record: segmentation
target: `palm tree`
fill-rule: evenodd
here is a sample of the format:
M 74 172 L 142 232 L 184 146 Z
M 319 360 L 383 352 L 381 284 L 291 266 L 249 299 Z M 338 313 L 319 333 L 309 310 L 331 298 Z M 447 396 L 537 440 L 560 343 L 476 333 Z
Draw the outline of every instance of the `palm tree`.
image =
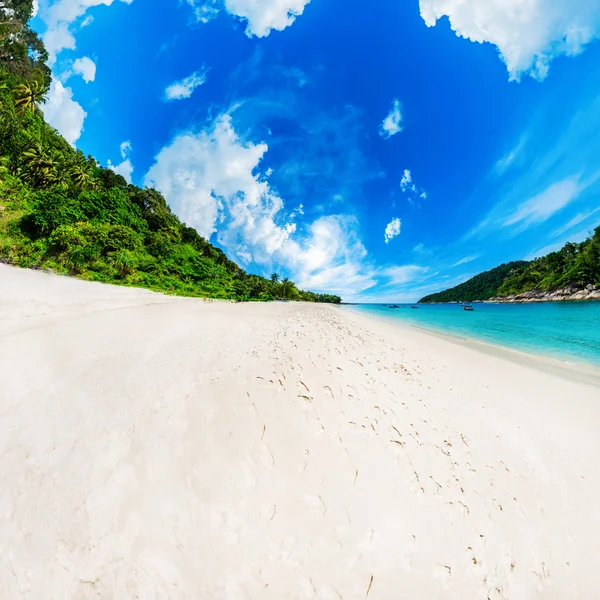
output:
M 279 275 L 277 273 L 273 273 L 270 278 L 271 282 L 274 284 L 278 283 L 279 279 Z
M 76 164 L 70 169 L 69 173 L 72 182 L 77 188 L 82 189 L 92 189 L 96 186 L 95 181 L 89 170 L 85 168 L 85 166 L 80 164 Z
M 55 151 L 50 154 L 46 152 L 39 144 L 34 144 L 27 150 L 23 152 L 22 156 L 26 169 L 24 175 L 24 179 L 36 186 L 40 187 L 65 186 L 65 171 L 61 168 L 64 158 L 59 152 Z
M 21 84 L 14 88 L 13 92 L 15 96 L 15 104 L 18 114 L 23 114 L 28 111 L 35 112 L 39 111 L 38 105 L 44 102 L 45 98 L 45 88 L 39 81 L 35 80 L 34 81 Z
M 287 299 L 287 286 L 290 280 L 286 277 L 285 276 L 282 280 L 283 290 L 283 295 L 284 299 Z
M 71 163 L 69 174 L 72 182 L 78 189 L 93 189 L 97 187 L 90 163 L 85 158 L 81 151 L 78 151 Z

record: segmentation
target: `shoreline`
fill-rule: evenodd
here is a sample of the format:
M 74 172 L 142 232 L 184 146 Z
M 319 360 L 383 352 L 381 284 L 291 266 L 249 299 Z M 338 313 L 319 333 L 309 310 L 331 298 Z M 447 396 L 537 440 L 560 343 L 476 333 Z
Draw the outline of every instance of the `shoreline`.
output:
M 425 334 L 440 338 L 461 346 L 469 348 L 474 351 L 504 358 L 518 364 L 526 364 L 547 373 L 553 373 L 557 370 L 565 377 L 574 381 L 600 386 L 600 365 L 583 360 L 579 361 L 562 360 L 555 357 L 522 350 L 503 345 L 499 343 L 484 341 L 477 338 L 446 331 L 432 327 L 421 326 L 411 322 L 398 319 L 361 311 L 361 309 L 347 305 L 349 310 L 367 318 L 373 318 L 387 324 L 393 323 L 401 328 L 408 327 Z
M 586 600 L 595 597 L 600 559 L 596 498 L 600 497 L 598 388 L 561 374 L 465 344 L 355 310 L 303 303 L 211 303 L 0 268 L 0 456 L 1 514 L 0 583 L 6 597 L 75 598 L 165 598 L 281 600 L 327 600 L 335 598 L 518 598 L 522 600 Z

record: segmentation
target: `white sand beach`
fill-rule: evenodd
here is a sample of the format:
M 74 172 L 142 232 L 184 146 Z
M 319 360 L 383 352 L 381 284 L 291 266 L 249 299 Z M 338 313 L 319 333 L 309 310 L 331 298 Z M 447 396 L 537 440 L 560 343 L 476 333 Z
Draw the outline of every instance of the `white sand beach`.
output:
M 600 596 L 600 387 L 589 377 L 539 361 L 488 351 L 403 326 L 384 323 L 341 307 L 284 303 L 260 304 L 209 303 L 90 283 L 0 265 L 0 586 L 3 598 L 45 599 L 312 600 L 496 599 L 595 600 Z

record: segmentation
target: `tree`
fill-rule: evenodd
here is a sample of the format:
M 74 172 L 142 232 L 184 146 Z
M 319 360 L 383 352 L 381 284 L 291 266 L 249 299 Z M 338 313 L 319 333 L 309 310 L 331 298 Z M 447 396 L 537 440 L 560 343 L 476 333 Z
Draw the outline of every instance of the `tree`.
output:
M 277 273 L 273 273 L 270 278 L 270 280 L 273 284 L 277 284 L 278 283 L 280 278 L 278 274 Z
M 96 189 L 98 185 L 94 176 L 94 172 L 93 165 L 88 161 L 85 158 L 82 152 L 78 150 L 75 156 L 72 160 L 69 171 L 69 175 L 74 186 L 79 189 Z
M 288 285 L 290 282 L 289 278 L 285 277 L 282 280 L 283 298 L 286 299 L 287 299 L 287 291 Z
M 22 159 L 25 164 L 24 179 L 37 187 L 63 186 L 66 182 L 64 169 L 60 168 L 61 164 L 64 160 L 61 154 L 55 151 L 46 152 L 40 144 L 34 144 L 27 150 L 23 152 Z
M 28 111 L 34 112 L 39 111 L 38 105 L 44 102 L 46 90 L 43 85 L 39 81 L 35 80 L 33 81 L 19 84 L 13 91 L 15 98 L 15 104 L 18 114 L 23 114 Z

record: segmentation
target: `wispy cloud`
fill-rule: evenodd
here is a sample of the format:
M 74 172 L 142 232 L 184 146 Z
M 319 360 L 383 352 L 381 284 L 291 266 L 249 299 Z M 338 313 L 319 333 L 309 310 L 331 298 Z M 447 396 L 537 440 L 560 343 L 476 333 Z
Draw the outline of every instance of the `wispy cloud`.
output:
M 477 255 L 467 256 L 459 260 L 452 265 L 452 267 L 456 267 L 473 261 L 480 257 L 482 255 L 476 254 Z
M 408 202 L 414 206 L 415 204 L 420 206 L 420 201 L 427 199 L 427 195 L 426 191 L 418 187 L 414 182 L 412 177 L 412 173 L 409 169 L 405 169 L 400 183 L 400 187 L 403 192 L 409 195 Z
M 429 268 L 427 267 L 416 265 L 403 265 L 401 266 L 394 266 L 385 268 L 380 271 L 381 275 L 389 280 L 386 285 L 397 285 L 422 280 L 425 275 L 429 273 Z
M 530 225 L 543 222 L 561 210 L 571 202 L 576 199 L 581 191 L 581 187 L 579 183 L 579 176 L 572 176 L 561 181 L 554 183 L 538 194 L 522 203 L 518 209 L 504 220 L 503 226 L 517 226 L 515 231 L 522 231 L 530 226 Z
M 552 234 L 553 237 L 558 236 L 587 220 L 595 214 L 600 212 L 600 207 L 597 207 L 589 211 L 579 213 L 570 220 L 564 225 L 556 229 Z
M 524 260 L 532 260 L 546 255 L 561 249 L 567 242 L 576 243 L 582 242 L 590 236 L 590 229 L 585 229 L 569 235 L 553 243 L 533 251 L 532 251 L 524 257 Z
M 190 98 L 195 90 L 206 83 L 208 70 L 204 67 L 200 70 L 195 72 L 181 80 L 173 83 L 166 88 L 164 97 L 166 101 L 180 100 Z
M 496 163 L 493 170 L 493 174 L 498 177 L 502 175 L 510 168 L 516 164 L 520 164 L 523 159 L 524 150 L 528 140 L 528 133 L 526 133 L 520 137 L 514 147 L 500 159 Z
M 399 100 L 395 99 L 393 102 L 392 108 L 390 112 L 383 121 L 380 126 L 379 132 L 381 136 L 387 139 L 403 131 L 403 112 L 402 105 Z

